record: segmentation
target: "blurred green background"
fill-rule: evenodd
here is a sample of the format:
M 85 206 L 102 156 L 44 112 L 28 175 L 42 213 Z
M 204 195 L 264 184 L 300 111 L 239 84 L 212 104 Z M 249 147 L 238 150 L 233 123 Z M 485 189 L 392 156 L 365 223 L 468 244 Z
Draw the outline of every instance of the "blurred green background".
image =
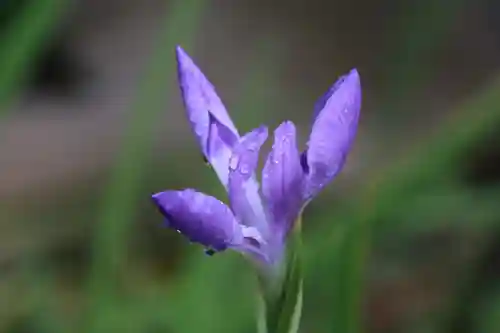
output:
M 174 46 L 180 43 L 215 84 L 241 133 L 264 123 L 273 128 L 286 118 L 297 123 L 302 148 L 307 140 L 313 104 L 341 74 L 356 66 L 363 81 L 363 110 L 356 143 L 342 174 L 307 209 L 303 218 L 306 268 L 302 332 L 320 333 L 397 332 L 421 333 L 500 332 L 500 7 L 497 0 L 350 1 L 214 0 L 79 0 L 1 0 L 0 7 L 0 332 L 18 333 L 107 332 L 243 332 L 254 332 L 254 275 L 239 255 L 227 252 L 207 258 L 199 246 L 189 244 L 176 233 L 161 227 L 162 219 L 150 202 L 150 194 L 164 189 L 194 187 L 226 200 L 213 172 L 205 166 L 186 121 L 176 82 Z

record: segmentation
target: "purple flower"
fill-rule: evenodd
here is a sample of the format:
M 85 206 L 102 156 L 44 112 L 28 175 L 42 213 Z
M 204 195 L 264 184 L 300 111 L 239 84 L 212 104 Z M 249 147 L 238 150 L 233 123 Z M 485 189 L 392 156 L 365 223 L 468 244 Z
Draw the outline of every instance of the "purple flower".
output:
M 299 153 L 296 142 L 296 130 L 292 121 L 284 121 L 274 132 L 274 143 L 262 171 L 262 187 L 261 191 L 255 175 L 260 149 L 268 137 L 268 130 L 264 125 L 242 136 L 238 132 L 213 86 L 182 48 L 177 46 L 178 78 L 188 118 L 205 158 L 212 166 L 229 195 L 229 206 L 215 198 L 192 189 L 164 191 L 153 195 L 153 200 L 166 218 L 168 226 L 177 230 L 192 241 L 204 245 L 211 253 L 229 248 L 242 252 L 269 264 L 279 261 L 283 252 L 287 235 L 304 206 L 326 186 L 342 169 L 356 132 L 361 104 L 361 90 L 358 72 L 354 69 L 339 79 L 317 103 L 315 107 L 312 128 L 306 151 Z

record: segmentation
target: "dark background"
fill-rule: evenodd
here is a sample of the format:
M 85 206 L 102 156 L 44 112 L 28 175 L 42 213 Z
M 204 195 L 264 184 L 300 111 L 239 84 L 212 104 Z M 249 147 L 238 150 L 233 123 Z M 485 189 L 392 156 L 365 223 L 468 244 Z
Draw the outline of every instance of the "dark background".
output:
M 199 246 L 189 244 L 175 232 L 161 227 L 162 219 L 150 202 L 150 194 L 169 188 L 195 187 L 226 200 L 213 172 L 205 166 L 184 114 L 176 82 L 174 45 L 181 44 L 216 86 L 241 133 L 266 123 L 271 129 L 287 118 L 298 125 L 301 148 L 306 142 L 314 103 L 339 76 L 356 66 L 362 79 L 363 107 L 356 143 L 343 172 L 307 209 L 303 218 L 306 268 L 302 332 L 397 332 L 422 333 L 499 332 L 500 320 L 500 4 L 492 0 L 351 1 L 189 0 L 166 1 L 152 0 L 4 0 L 0 2 L 0 326 L 1 332 L 112 332 L 254 332 L 254 275 L 238 254 L 228 252 L 209 258 Z

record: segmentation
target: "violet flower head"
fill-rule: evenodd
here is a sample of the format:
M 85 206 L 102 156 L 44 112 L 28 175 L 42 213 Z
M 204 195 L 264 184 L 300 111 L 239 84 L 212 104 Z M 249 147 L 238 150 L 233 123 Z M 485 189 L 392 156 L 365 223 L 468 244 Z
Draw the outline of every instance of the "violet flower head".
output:
M 282 122 L 274 132 L 274 143 L 263 168 L 261 189 L 255 175 L 259 157 L 259 150 L 268 137 L 268 129 L 263 125 L 241 137 L 211 83 L 181 47 L 177 47 L 178 78 L 188 118 L 203 154 L 214 170 L 228 194 L 229 206 L 215 198 L 192 189 L 163 191 L 153 195 L 153 200 L 165 217 L 168 226 L 177 230 L 192 241 L 202 244 L 211 253 L 229 248 L 241 252 L 267 264 L 274 264 L 282 258 L 287 236 L 305 205 L 325 187 L 342 169 L 356 133 L 361 103 L 361 90 L 358 72 L 354 69 L 339 79 L 317 103 L 314 110 L 314 119 L 306 150 L 300 154 L 297 147 L 295 125 L 290 121 Z

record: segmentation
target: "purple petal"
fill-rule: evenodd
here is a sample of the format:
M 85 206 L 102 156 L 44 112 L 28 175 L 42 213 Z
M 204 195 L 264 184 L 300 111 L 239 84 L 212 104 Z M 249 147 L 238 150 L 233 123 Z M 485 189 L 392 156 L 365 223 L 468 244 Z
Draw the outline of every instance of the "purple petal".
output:
M 188 118 L 199 143 L 201 149 L 206 158 L 212 165 L 224 186 L 227 186 L 228 166 L 228 162 L 231 155 L 231 148 L 239 140 L 239 135 L 222 102 L 218 96 L 213 85 L 209 81 L 193 61 L 180 46 L 177 46 L 176 52 L 178 67 L 178 79 Z
M 303 201 L 303 186 L 304 174 L 300 162 L 299 154 L 296 143 L 296 130 L 294 124 L 290 121 L 285 121 L 274 131 L 274 144 L 263 169 L 262 184 L 263 195 L 273 218 L 274 223 L 278 230 L 286 234 L 292 225 L 302 207 Z
M 319 114 L 324 108 L 326 104 L 328 101 L 332 96 L 342 85 L 349 76 L 349 73 L 348 75 L 344 75 L 342 76 L 330 87 L 326 93 L 317 100 L 314 106 L 313 115 L 313 125 Z M 352 71 L 356 71 L 355 69 Z
M 229 195 L 231 206 L 237 217 L 246 225 L 255 226 L 264 233 L 266 230 L 266 221 L 264 212 L 258 191 L 258 184 L 253 176 L 258 163 L 259 153 L 260 148 L 266 140 L 268 135 L 268 131 L 266 127 L 262 126 L 253 130 L 242 137 L 237 145 L 235 145 L 234 150 L 229 162 Z
M 169 222 L 168 226 L 177 230 L 192 241 L 197 242 L 209 248 L 219 251 L 223 250 L 231 246 L 237 246 L 243 243 L 243 233 L 241 228 L 230 209 L 222 202 L 215 198 L 196 191 L 192 189 L 186 189 L 181 191 L 166 191 L 155 194 L 152 197 L 157 206 Z
M 318 102 L 315 108 L 316 115 L 308 143 L 308 150 L 303 154 L 302 162 L 304 169 L 307 173 L 307 185 L 304 195 L 307 200 L 315 195 L 329 182 L 336 176 L 343 166 L 356 133 L 361 103 L 361 89 L 359 75 L 354 68 L 350 73 L 340 78 Z

